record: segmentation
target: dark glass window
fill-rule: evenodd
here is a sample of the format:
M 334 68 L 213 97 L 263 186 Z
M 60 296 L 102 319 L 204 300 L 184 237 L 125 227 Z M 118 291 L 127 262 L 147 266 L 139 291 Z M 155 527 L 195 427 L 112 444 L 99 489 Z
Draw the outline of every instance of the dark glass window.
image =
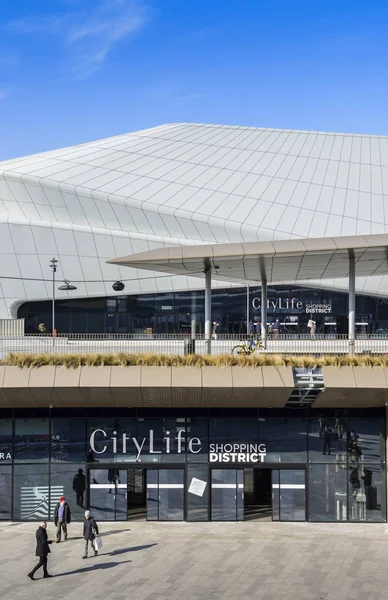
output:
M 267 454 L 265 458 L 265 462 L 301 462 L 305 463 L 307 458 L 307 419 L 294 417 L 292 418 L 259 418 L 259 439 L 260 443 L 265 443 Z
M 14 449 L 16 462 L 49 462 L 49 419 L 33 418 L 22 419 L 18 418 L 15 421 L 15 440 Z
M 12 456 L 13 452 L 12 445 L 12 418 L 4 418 L 0 420 L 0 464 L 12 463 Z
M 209 445 L 208 434 L 209 420 L 206 418 L 190 417 L 186 419 L 187 443 L 187 462 L 208 462 Z
M 85 507 L 85 491 L 86 487 L 85 468 L 85 464 L 63 464 L 53 463 L 50 468 L 51 476 L 50 484 L 51 490 L 50 517 L 53 520 L 54 509 L 56 504 L 61 496 L 65 497 L 71 509 L 72 520 L 83 520 Z
M 0 466 L 0 520 L 11 520 L 12 516 L 11 514 L 12 496 L 12 470 L 11 466 Z
M 347 472 L 346 465 L 324 464 L 310 464 L 308 472 L 309 482 L 308 488 L 309 500 L 309 521 L 347 521 Z
M 49 506 L 50 498 L 48 465 L 32 464 L 27 465 L 14 465 L 14 519 L 26 521 L 30 520 L 35 521 L 48 520 L 50 511 Z M 53 489 L 52 500 L 53 504 L 55 505 L 59 489 Z
M 209 444 L 216 446 L 222 444 L 240 444 L 249 443 L 253 444 L 257 443 L 258 432 L 257 429 L 257 420 L 250 418 L 210 418 L 210 437 Z M 218 452 L 216 447 L 213 452 Z M 225 451 L 233 452 L 233 449 Z
M 385 520 L 386 516 L 386 496 L 385 491 L 386 487 L 385 468 L 375 464 L 362 464 L 362 466 L 350 466 L 348 470 L 348 484 L 349 488 L 348 499 L 348 508 L 349 520 L 354 521 L 375 521 L 380 522 Z
M 51 462 L 85 462 L 85 418 L 53 418 L 52 423 L 51 450 Z

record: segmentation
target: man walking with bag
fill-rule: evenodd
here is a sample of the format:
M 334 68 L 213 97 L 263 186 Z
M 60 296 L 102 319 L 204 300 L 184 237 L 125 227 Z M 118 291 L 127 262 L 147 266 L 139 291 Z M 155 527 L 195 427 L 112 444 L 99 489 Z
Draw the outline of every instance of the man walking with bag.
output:
M 98 556 L 98 551 L 94 544 L 95 537 L 99 535 L 99 532 L 97 524 L 94 518 L 90 515 L 90 511 L 86 509 L 85 513 L 85 517 L 83 529 L 83 535 L 85 542 L 85 549 L 84 554 L 82 558 L 86 559 L 88 555 L 88 547 L 90 543 L 94 551 L 94 556 Z
M 36 532 L 36 554 L 39 558 L 39 562 L 29 574 L 28 572 L 28 577 L 32 580 L 34 580 L 34 575 L 37 570 L 41 567 L 43 567 L 43 571 L 44 573 L 43 578 L 49 578 L 53 576 L 48 573 L 47 568 L 48 555 L 51 551 L 50 552 L 49 544 L 55 543 L 55 540 L 48 540 L 47 531 L 47 523 L 43 520 Z
M 70 508 L 64 497 L 62 496 L 57 504 L 56 504 L 54 512 L 54 523 L 57 528 L 56 538 L 56 542 L 60 544 L 61 538 L 61 531 L 63 528 L 65 542 L 68 538 L 67 525 L 71 523 L 71 513 Z

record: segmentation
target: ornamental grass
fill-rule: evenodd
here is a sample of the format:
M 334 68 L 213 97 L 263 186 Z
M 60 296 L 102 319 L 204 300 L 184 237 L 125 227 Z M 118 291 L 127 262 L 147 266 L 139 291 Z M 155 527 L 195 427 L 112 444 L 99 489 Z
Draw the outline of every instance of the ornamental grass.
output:
M 216 355 L 209 355 L 189 354 L 183 355 L 156 353 L 119 353 L 57 354 L 43 353 L 39 354 L 11 353 L 0 362 L 1 366 L 16 366 L 22 368 L 37 368 L 45 366 L 63 366 L 67 368 L 77 368 L 81 366 L 95 367 L 108 366 L 118 366 L 125 367 L 132 366 L 177 367 L 223 367 L 238 366 L 243 368 L 268 366 L 279 367 L 297 367 L 312 368 L 329 366 L 342 367 L 358 366 L 371 367 L 388 367 L 388 355 L 376 356 L 365 355 L 355 356 L 346 355 L 338 356 L 297 356 L 277 354 L 270 354 L 234 355 L 230 354 Z

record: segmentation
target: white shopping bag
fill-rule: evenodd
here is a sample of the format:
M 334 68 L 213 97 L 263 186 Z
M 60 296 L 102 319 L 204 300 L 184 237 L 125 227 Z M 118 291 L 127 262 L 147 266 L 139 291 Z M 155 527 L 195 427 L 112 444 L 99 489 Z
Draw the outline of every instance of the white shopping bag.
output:
M 93 540 L 94 546 L 95 551 L 99 551 L 102 547 L 102 539 L 99 537 L 97 537 Z

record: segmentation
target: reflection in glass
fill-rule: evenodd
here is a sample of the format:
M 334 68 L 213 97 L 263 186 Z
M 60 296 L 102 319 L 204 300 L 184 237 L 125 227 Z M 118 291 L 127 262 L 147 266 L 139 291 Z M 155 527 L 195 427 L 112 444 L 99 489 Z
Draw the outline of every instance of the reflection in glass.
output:
M 184 519 L 184 469 L 159 469 L 159 520 L 166 521 L 179 521 Z
M 348 471 L 349 485 L 349 496 L 348 500 L 349 512 L 349 520 L 356 521 L 384 521 L 386 516 L 385 505 L 385 468 L 378 465 L 363 465 L 349 467 Z
M 280 521 L 305 521 L 306 515 L 306 508 L 305 471 L 292 469 L 288 470 L 280 470 Z
M 147 520 L 152 521 L 158 521 L 159 510 L 158 505 L 159 501 L 158 484 L 158 470 L 147 469 L 146 473 L 147 483 Z
M 0 520 L 11 520 L 12 517 L 11 512 L 12 486 L 12 471 L 10 466 L 8 467 L 1 467 L 0 470 Z
M 82 418 L 53 418 L 52 423 L 51 448 L 51 458 L 52 462 L 70 462 L 85 461 L 85 420 Z
M 43 465 L 35 464 L 33 465 L 15 465 L 14 470 L 14 519 L 26 521 L 29 520 L 34 521 L 47 520 L 57 501 L 58 495 L 63 494 L 63 485 L 56 486 L 51 489 L 51 512 L 49 509 L 50 495 L 48 465 Z
M 347 471 L 346 464 L 310 464 L 308 473 L 309 481 L 309 520 L 314 521 L 347 521 Z
M 305 418 L 292 417 L 294 418 L 273 418 L 259 419 L 259 443 L 265 443 L 267 452 L 265 462 L 301 462 L 305 463 L 307 458 L 307 423 Z
M 85 494 L 86 480 L 84 470 L 84 465 L 76 464 L 65 464 L 51 463 L 50 470 L 51 479 L 50 483 L 52 492 L 50 518 L 53 518 L 55 505 L 61 496 L 64 496 L 71 509 L 72 521 L 83 520 L 85 507 Z
M 316 419 L 309 419 L 308 442 L 309 462 L 338 462 L 345 463 L 348 450 L 347 435 L 347 425 L 346 420 L 339 415 L 329 416 L 322 414 L 318 414 Z
M 16 462 L 49 462 L 49 419 L 25 419 L 15 419 L 15 440 L 14 449 Z

